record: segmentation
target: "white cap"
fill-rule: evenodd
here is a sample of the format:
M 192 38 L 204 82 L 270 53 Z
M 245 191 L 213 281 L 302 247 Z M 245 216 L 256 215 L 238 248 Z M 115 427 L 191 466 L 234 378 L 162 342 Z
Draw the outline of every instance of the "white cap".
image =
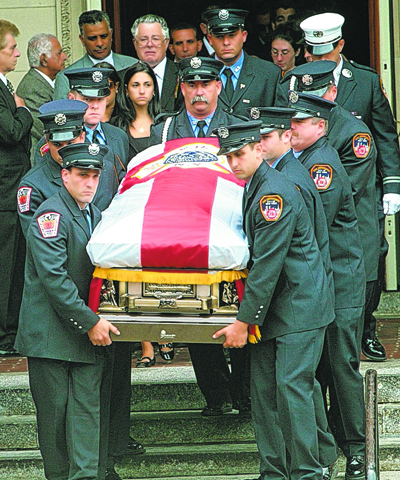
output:
M 324 14 L 315 15 L 304 20 L 300 25 L 305 34 L 305 39 L 308 52 L 315 55 L 323 55 L 331 52 L 335 48 L 334 43 L 339 41 L 342 37 L 342 26 L 345 20 L 342 15 L 334 13 L 322 13 Z

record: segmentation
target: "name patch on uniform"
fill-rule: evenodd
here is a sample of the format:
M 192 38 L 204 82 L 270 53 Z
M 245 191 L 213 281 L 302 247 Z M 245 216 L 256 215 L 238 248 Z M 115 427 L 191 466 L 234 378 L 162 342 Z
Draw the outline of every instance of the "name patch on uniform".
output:
M 260 209 L 262 214 L 266 221 L 270 222 L 278 220 L 281 215 L 283 207 L 283 202 L 282 198 L 278 195 L 266 195 L 261 198 L 260 203 Z
M 40 149 L 41 156 L 43 156 L 49 151 L 49 147 L 48 143 L 45 143 Z
M 56 237 L 58 234 L 59 223 L 61 214 L 50 212 L 42 215 L 37 218 L 37 222 L 41 232 L 43 238 L 47 238 Z
M 28 187 L 20 187 L 17 193 L 17 202 L 20 213 L 24 213 L 25 212 L 30 211 L 30 203 L 32 188 Z
M 318 190 L 326 190 L 330 186 L 332 179 L 332 168 L 328 165 L 314 165 L 311 170 L 311 177 L 315 184 Z
M 357 133 L 353 138 L 353 150 L 357 158 L 365 158 L 368 156 L 371 146 L 371 138 L 369 134 L 363 133 Z

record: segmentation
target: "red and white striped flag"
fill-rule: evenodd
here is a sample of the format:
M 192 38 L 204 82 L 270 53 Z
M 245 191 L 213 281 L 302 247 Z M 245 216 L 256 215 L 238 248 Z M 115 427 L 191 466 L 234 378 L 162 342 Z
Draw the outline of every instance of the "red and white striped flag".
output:
M 105 268 L 124 267 L 183 268 L 230 270 L 246 268 L 249 257 L 247 242 L 242 229 L 242 199 L 244 183 L 234 177 L 224 156 L 217 156 L 218 142 L 217 138 L 186 138 L 174 140 L 149 148 L 134 158 L 116 196 L 107 210 L 103 212 L 102 218 L 88 245 L 88 252 L 94 265 Z

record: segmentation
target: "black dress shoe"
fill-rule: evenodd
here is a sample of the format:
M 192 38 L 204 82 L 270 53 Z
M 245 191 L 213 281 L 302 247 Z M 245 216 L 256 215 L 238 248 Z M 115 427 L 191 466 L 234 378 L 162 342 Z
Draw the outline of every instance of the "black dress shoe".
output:
M 208 405 L 201 410 L 201 415 L 209 417 L 210 416 L 219 416 L 232 411 L 232 403 L 224 402 L 220 405 Z
M 106 480 L 122 480 L 122 479 L 115 470 L 114 468 L 109 468 L 106 470 L 105 479 Z
M 142 444 L 133 438 L 131 436 L 126 450 L 124 454 L 127 455 L 134 455 L 143 454 L 147 451 L 146 450 Z
M 386 361 L 387 359 L 386 352 L 384 347 L 376 336 L 374 339 L 368 339 L 362 343 L 362 353 L 369 359 L 375 361 Z
M 9 343 L 4 343 L 6 344 L 0 345 L 0 356 L 8 356 L 6 357 L 13 356 L 20 356 L 16 349 L 14 348 L 13 344 Z
M 232 407 L 234 410 L 238 410 L 241 415 L 247 414 L 251 413 L 251 398 L 246 396 L 245 396 L 238 400 L 233 401 Z
M 365 480 L 365 457 L 362 455 L 355 455 L 347 458 L 346 465 L 345 480 Z

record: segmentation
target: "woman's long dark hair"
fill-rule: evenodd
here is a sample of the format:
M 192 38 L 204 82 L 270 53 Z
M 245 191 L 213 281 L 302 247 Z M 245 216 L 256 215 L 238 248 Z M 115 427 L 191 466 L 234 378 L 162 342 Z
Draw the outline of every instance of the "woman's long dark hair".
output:
M 152 68 L 145 62 L 139 61 L 126 70 L 123 79 L 123 83 L 119 88 L 116 98 L 116 106 L 114 110 L 114 119 L 113 124 L 118 127 L 128 131 L 129 127 L 136 118 L 136 110 L 131 100 L 126 94 L 127 87 L 131 79 L 136 73 L 141 72 L 147 73 L 152 79 L 154 87 L 154 94 L 149 103 L 148 104 L 148 113 L 153 120 L 160 112 L 159 93 L 157 80 Z

